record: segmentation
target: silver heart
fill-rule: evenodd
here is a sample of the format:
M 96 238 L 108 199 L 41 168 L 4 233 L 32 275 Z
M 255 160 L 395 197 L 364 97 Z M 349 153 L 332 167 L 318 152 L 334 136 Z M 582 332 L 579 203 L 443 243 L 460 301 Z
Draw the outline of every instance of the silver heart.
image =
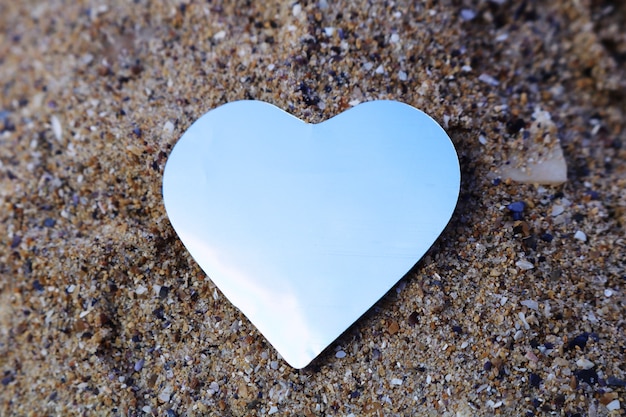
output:
M 455 208 L 460 186 L 459 162 L 454 147 L 444 130 L 426 114 L 408 105 L 392 101 L 378 101 L 363 103 L 323 123 L 308 124 L 270 104 L 257 101 L 240 101 L 224 105 L 205 114 L 188 129 L 175 146 L 166 164 L 163 181 L 164 202 L 171 223 L 191 255 L 230 301 L 245 314 L 290 365 L 300 369 L 308 364 L 391 288 L 422 257 L 446 226 Z

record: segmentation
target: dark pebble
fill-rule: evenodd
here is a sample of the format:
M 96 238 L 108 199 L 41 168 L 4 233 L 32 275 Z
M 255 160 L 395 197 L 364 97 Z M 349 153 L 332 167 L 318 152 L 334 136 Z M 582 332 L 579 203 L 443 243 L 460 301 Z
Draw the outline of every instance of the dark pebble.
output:
M 350 398 L 354 399 L 355 398 L 359 398 L 361 394 L 358 390 L 354 390 L 356 391 L 352 391 L 350 395 Z
M 462 327 L 457 325 L 453 326 L 452 325 L 452 330 L 456 333 L 460 335 L 461 334 L 463 333 Z
M 170 290 L 170 287 L 166 286 L 162 286 L 159 291 L 159 295 L 160 299 L 164 299 L 167 298 Z
M 412 326 L 416 325 L 419 321 L 419 316 L 417 312 L 415 311 L 409 315 L 409 316 L 407 320 L 409 325 Z
M 511 135 L 513 135 L 517 134 L 520 130 L 524 128 L 526 124 L 524 120 L 520 118 L 515 118 L 517 119 L 510 120 L 507 122 L 506 127 L 507 132 Z
M 529 382 L 531 387 L 539 387 L 541 382 L 542 382 L 542 378 L 537 375 L 538 374 L 532 373 L 531 373 L 529 377 Z
M 597 384 L 598 380 L 598 376 L 597 372 L 593 369 L 588 369 L 586 370 L 578 370 L 574 373 L 576 377 L 579 382 L 585 382 L 590 385 L 592 385 Z
M 543 241 L 548 243 L 552 242 L 552 239 L 554 239 L 554 235 L 553 237 L 550 233 L 545 233 L 540 236 Z
M 133 133 L 139 138 L 143 137 L 142 136 L 142 130 L 140 128 L 136 127 L 133 129 Z
M 22 240 L 21 236 L 17 235 L 14 235 L 14 236 L 11 243 L 11 249 L 15 249 L 20 244 Z
M 372 352 L 371 356 L 372 360 L 380 360 L 382 355 L 381 354 L 380 350 L 376 348 L 375 348 L 371 350 L 373 351 Z
M 492 368 L 492 363 L 490 361 L 486 361 L 483 366 L 484 370 L 486 371 L 490 371 Z
M 56 222 L 57 221 L 51 218 L 46 218 L 43 223 L 44 226 L 50 228 L 55 226 Z
M 529 249 L 536 250 L 537 248 L 537 239 L 535 235 L 531 235 L 526 238 L 523 239 L 523 243 L 525 247 Z
M 513 220 L 519 221 L 517 220 L 523 220 L 523 214 L 520 212 L 513 212 L 512 216 Z
M 575 347 L 579 347 L 580 349 L 584 349 L 588 340 L 589 336 L 589 333 L 585 332 L 577 336 L 568 343 L 568 349 L 571 350 L 575 348 Z
M 174 410 L 170 409 L 169 409 L 166 411 L 167 417 L 176 417 L 178 416 L 176 412 Z
M 514 202 L 508 205 L 507 208 L 511 211 L 515 213 L 520 213 L 524 211 L 525 207 L 525 203 L 522 201 L 517 201 L 519 202 Z
M 626 380 L 624 380 L 611 376 L 607 378 L 606 383 L 609 386 L 615 386 L 622 387 L 626 387 Z
M 14 381 L 14 379 L 15 379 L 13 374 L 9 374 L 0 380 L 0 381 L 4 387 Z
M 558 394 L 554 399 L 554 404 L 557 409 L 557 410 L 562 408 L 565 403 L 565 396 L 562 394 Z
M 590 190 L 585 193 L 593 200 L 599 200 L 600 198 L 600 194 L 596 191 Z
M 492 183 L 495 186 L 497 186 L 501 184 L 501 179 L 499 178 L 497 178 L 493 180 Z
M 550 342 L 546 342 L 542 345 L 547 349 L 554 349 L 554 344 Z
M 615 138 L 612 142 L 612 147 L 615 149 L 621 149 L 623 144 L 622 143 L 621 139 L 617 138 Z
M 154 310 L 153 311 L 153 315 L 157 318 L 161 320 L 165 320 L 165 316 L 163 306 L 159 307 Z
M 39 281 L 40 280 L 34 280 L 33 283 L 33 289 L 37 291 L 44 291 L 44 288 Z

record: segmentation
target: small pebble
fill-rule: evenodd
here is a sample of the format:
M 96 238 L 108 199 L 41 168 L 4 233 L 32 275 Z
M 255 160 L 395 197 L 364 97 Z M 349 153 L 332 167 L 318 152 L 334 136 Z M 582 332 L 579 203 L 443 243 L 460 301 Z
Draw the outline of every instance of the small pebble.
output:
M 534 266 L 531 262 L 524 260 L 520 260 L 516 262 L 516 266 L 523 270 L 529 270 L 534 268 Z
M 391 385 L 395 385 L 397 386 L 402 385 L 403 382 L 402 379 L 396 378 L 394 378 L 390 381 Z
M 469 21 L 473 20 L 476 16 L 476 12 L 470 9 L 462 9 L 461 12 L 461 18 L 465 21 Z
M 587 237 L 585 233 L 579 230 L 575 232 L 574 237 L 576 239 L 580 241 L 585 242 L 587 241 Z
M 620 401 L 616 399 L 616 400 L 611 401 L 610 403 L 606 405 L 606 407 L 609 411 L 620 410 L 621 408 Z
M 551 212 L 551 216 L 555 217 L 561 214 L 565 211 L 565 208 L 561 205 L 554 205 L 552 208 Z
M 626 380 L 620 379 L 613 376 L 609 376 L 611 377 L 608 377 L 606 382 L 608 386 L 615 386 L 622 387 L 626 387 Z
M 478 78 L 479 80 L 480 81 L 492 86 L 497 86 L 499 85 L 499 81 L 498 81 L 493 77 L 487 74 L 482 73 Z
M 56 222 L 57 221 L 51 218 L 46 218 L 43 223 L 44 226 L 50 228 L 55 226 Z
M 533 310 L 536 310 L 536 312 L 539 308 L 538 302 L 534 300 L 524 300 L 519 303 Z
M 588 340 L 589 336 L 589 333 L 583 332 L 585 333 L 580 334 L 570 341 L 568 345 L 568 349 L 571 350 L 575 348 L 575 347 L 579 347 L 580 349 L 584 349 Z
M 158 397 L 159 401 L 166 403 L 170 401 L 171 395 L 171 394 L 173 390 L 172 386 L 167 385 L 161 392 Z
M 134 366 L 134 370 L 137 372 L 141 371 L 144 365 L 145 361 L 144 359 L 141 359 L 137 361 Z
M 531 387 L 539 387 L 542 381 L 542 378 L 538 375 L 534 373 L 531 373 L 529 376 L 529 382 Z
M 219 386 L 217 382 L 213 381 L 214 382 L 211 382 L 207 391 L 209 395 L 213 395 L 219 391 Z
M 268 415 L 272 415 L 278 412 L 278 408 L 275 406 L 271 406 L 268 412 Z
M 346 357 L 346 352 L 342 350 L 338 350 L 340 351 L 337 351 L 335 356 L 337 356 L 335 357 L 341 359 Z
M 582 382 L 586 382 L 587 384 L 592 385 L 597 384 L 598 380 L 598 375 L 596 371 L 592 369 L 583 369 L 575 372 L 575 375 L 578 381 Z
M 171 134 L 174 130 L 174 125 L 171 121 L 167 121 L 164 125 L 163 127 L 163 131 L 168 134 Z
M 508 205 L 507 206 L 508 209 L 513 212 L 516 212 L 520 213 L 524 211 L 525 207 L 525 203 L 522 201 L 517 201 L 519 202 L 514 202 Z
M 589 370 L 587 369 L 591 369 L 596 366 L 595 365 L 594 363 L 585 358 L 581 358 L 576 361 L 576 364 L 579 369 Z

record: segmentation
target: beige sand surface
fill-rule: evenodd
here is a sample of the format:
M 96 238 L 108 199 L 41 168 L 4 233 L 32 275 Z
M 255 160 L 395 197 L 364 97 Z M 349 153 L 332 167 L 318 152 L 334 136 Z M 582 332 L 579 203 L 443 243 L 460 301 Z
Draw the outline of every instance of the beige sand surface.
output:
M 626 405 L 626 190 L 626 6 L 620 0 L 528 0 L 266 1 L 4 1 L 0 6 L 0 415 L 36 415 L 411 416 L 535 415 L 588 416 L 623 415 Z M 458 148 L 463 176 L 459 206 L 448 228 L 416 268 L 308 368 L 299 372 L 287 366 L 241 313 L 228 303 L 185 251 L 165 216 L 160 189 L 164 163 L 174 143 L 196 118 L 220 104 L 249 97 L 270 102 L 307 121 L 320 122 L 366 99 L 397 99 L 423 109 L 443 125 Z M 568 182 L 558 186 L 499 181 L 499 167 L 561 145 L 568 168 Z M 537 132 L 537 113 L 549 120 L 545 135 Z M 524 211 L 516 216 L 507 205 L 524 201 Z

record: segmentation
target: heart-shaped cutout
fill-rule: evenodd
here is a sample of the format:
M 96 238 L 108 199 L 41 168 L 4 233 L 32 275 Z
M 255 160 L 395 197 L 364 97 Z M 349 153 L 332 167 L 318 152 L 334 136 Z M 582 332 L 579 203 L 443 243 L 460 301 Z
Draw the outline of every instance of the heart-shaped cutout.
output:
M 187 130 L 172 150 L 164 170 L 163 189 L 165 207 L 173 227 L 192 256 L 228 299 L 245 314 L 290 365 L 299 369 L 307 365 L 390 289 L 426 252 L 448 223 L 457 202 L 460 183 L 459 163 L 454 147 L 444 130 L 426 114 L 408 105 L 393 101 L 378 101 L 363 103 L 322 123 L 308 124 L 272 105 L 258 101 L 239 101 L 224 105 L 205 114 Z

